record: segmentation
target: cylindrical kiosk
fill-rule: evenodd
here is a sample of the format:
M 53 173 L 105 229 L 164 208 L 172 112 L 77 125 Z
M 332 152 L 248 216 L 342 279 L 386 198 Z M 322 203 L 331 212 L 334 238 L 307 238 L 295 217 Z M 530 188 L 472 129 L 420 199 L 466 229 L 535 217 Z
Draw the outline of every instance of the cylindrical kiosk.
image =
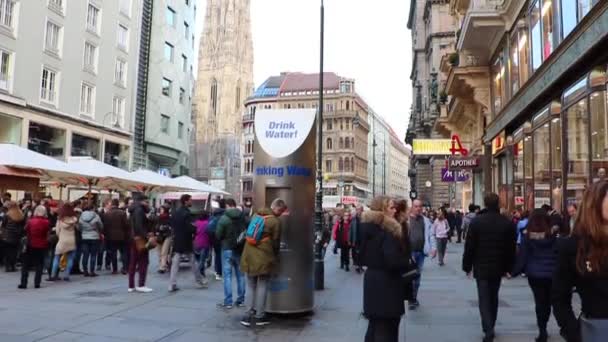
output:
M 315 185 L 315 146 L 316 134 L 314 128 L 316 109 L 281 109 L 279 110 L 258 110 L 255 115 L 254 176 L 254 208 L 270 207 L 272 201 L 278 198 L 284 200 L 289 208 L 281 218 L 281 245 L 278 265 L 275 273 L 270 282 L 266 308 L 267 312 L 284 314 L 308 312 L 313 310 L 314 303 L 313 270 L 313 240 Z

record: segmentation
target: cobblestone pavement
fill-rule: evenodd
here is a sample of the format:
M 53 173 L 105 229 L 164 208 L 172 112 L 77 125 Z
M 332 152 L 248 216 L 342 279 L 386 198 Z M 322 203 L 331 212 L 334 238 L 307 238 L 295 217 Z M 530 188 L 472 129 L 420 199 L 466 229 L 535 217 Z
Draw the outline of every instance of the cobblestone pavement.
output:
M 262 329 L 246 329 L 238 323 L 245 309 L 233 309 L 227 312 L 218 310 L 215 305 L 223 299 L 222 284 L 213 280 L 208 290 L 194 287 L 191 273 L 183 269 L 178 282 L 182 290 L 171 294 L 167 292 L 168 274 L 158 275 L 154 267 L 150 267 L 148 285 L 156 290 L 149 294 L 127 293 L 127 276 L 111 275 L 104 270 L 98 278 L 73 277 L 71 282 L 43 283 L 42 289 L 16 290 L 19 274 L 0 271 L 0 342 L 43 341 L 47 342 L 84 341 L 155 341 L 188 342 L 193 341 L 220 342 L 259 341 L 263 342 L 284 341 L 295 342 L 363 341 L 367 323 L 360 315 L 362 295 L 362 276 L 352 272 L 348 273 L 338 269 L 339 257 L 329 253 L 326 257 L 326 290 L 316 293 L 316 309 L 313 315 L 301 317 L 275 317 L 271 325 Z M 467 279 L 460 270 L 462 245 L 450 243 L 445 267 L 439 268 L 434 261 L 427 260 L 420 297 L 422 306 L 414 312 L 409 312 L 402 322 L 402 340 L 413 341 L 461 342 L 480 341 L 481 337 L 474 282 Z M 497 342 L 532 341 L 536 333 L 533 300 L 525 279 L 506 281 L 501 292 L 501 304 L 497 326 Z M 552 341 L 558 341 L 556 324 L 552 318 L 551 327 Z M 151 254 L 153 265 L 157 255 Z

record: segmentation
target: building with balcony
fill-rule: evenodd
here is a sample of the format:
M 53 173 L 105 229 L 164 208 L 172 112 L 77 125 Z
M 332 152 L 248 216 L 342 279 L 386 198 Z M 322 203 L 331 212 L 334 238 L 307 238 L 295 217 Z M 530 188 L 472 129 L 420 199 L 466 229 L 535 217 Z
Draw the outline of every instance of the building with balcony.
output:
M 450 98 L 444 130 L 461 133 L 472 145 L 474 150 L 484 154 L 483 189 L 499 193 L 502 207 L 509 209 L 520 207 L 531 209 L 548 204 L 561 211 L 569 204 L 580 201 L 585 187 L 596 179 L 603 178 L 608 166 L 608 119 L 606 95 L 608 52 L 605 47 L 608 42 L 608 2 L 592 0 L 534 0 L 522 1 L 510 0 L 497 2 L 487 1 L 450 1 L 451 12 L 461 24 L 456 57 L 446 57 L 442 66 L 449 75 L 446 89 Z
M 99 0 L 73 1 L 60 0 L 28 1 L 0 0 L 0 142 L 17 144 L 46 155 L 65 160 L 72 156 L 78 157 L 87 156 L 124 169 L 130 169 L 136 82 L 138 64 L 141 0 L 103 1 Z
M 368 106 L 355 91 L 355 81 L 329 72 L 324 74 L 324 99 L 323 145 L 324 203 L 340 203 L 351 204 L 362 203 L 367 199 L 369 191 L 368 166 L 368 135 L 370 128 L 368 122 Z M 242 119 L 241 151 L 243 168 L 241 173 L 242 199 L 244 203 L 252 200 L 254 162 L 253 149 L 255 111 L 261 109 L 275 109 L 318 108 L 319 84 L 319 74 L 307 74 L 293 72 L 269 77 L 245 102 L 245 113 Z
M 410 77 L 413 87 L 413 103 L 405 141 L 411 145 L 414 139 L 434 139 L 449 138 L 449 133 L 441 130 L 439 123 L 445 118 L 446 96 L 442 91 L 447 81 L 447 75 L 440 70 L 441 60 L 444 55 L 452 53 L 455 49 L 457 32 L 457 20 L 450 15 L 450 6 L 448 0 L 416 0 L 411 2 L 407 26 L 412 35 L 413 63 Z M 447 156 L 435 156 L 413 155 L 411 159 L 410 172 L 412 190 L 416 190 L 419 199 L 427 206 L 438 207 L 453 204 L 449 197 L 451 184 L 442 181 L 442 174 L 445 168 L 445 160 Z

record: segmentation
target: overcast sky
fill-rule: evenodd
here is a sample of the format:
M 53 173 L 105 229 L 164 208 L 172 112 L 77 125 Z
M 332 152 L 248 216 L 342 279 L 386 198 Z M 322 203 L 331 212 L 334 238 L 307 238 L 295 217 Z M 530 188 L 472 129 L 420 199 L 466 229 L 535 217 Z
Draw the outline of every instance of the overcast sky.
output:
M 325 0 L 325 72 L 332 71 L 342 76 L 356 79 L 356 90 L 378 114 L 385 118 L 402 139 L 405 134 L 411 98 L 409 74 L 411 69 L 411 51 L 410 34 L 406 27 L 410 0 Z M 251 0 L 251 15 L 254 50 L 254 80 L 256 88 L 268 77 L 284 71 L 319 72 L 319 12 L 320 0 Z M 198 0 L 199 18 L 204 18 L 207 0 Z M 199 37 L 203 26 L 203 20 L 199 20 L 196 25 Z

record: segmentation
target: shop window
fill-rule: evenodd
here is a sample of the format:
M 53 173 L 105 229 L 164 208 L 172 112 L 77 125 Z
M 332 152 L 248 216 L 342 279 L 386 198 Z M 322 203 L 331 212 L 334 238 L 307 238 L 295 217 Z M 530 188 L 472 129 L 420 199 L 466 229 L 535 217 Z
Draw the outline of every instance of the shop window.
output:
M 502 56 L 497 57 L 492 65 L 492 92 L 493 100 L 494 114 L 497 115 L 500 111 L 503 105 L 504 83 L 504 67 L 502 61 Z
M 518 33 L 516 30 L 511 37 L 510 47 L 509 62 L 511 93 L 513 96 L 519 90 L 520 84 L 520 80 L 519 73 L 520 69 L 519 62 L 519 44 Z
M 594 180 L 598 179 L 598 174 L 603 173 L 605 175 L 606 171 L 608 168 L 608 121 L 608 115 L 606 107 L 606 91 L 599 91 L 591 94 L 590 96 L 591 136 L 590 134 L 591 144 L 592 168 L 592 172 Z M 599 169 L 604 169 L 601 173 Z
M 105 142 L 104 157 L 104 163 L 126 170 L 128 170 L 129 166 L 129 148 L 128 146 L 108 141 Z
M 541 16 L 542 14 L 543 49 L 543 62 L 550 56 L 553 51 L 555 46 L 554 37 L 553 9 L 553 0 L 544 0 L 542 3 Z
M 96 139 L 73 133 L 72 137 L 72 141 L 71 156 L 80 157 L 91 157 L 95 159 L 99 159 L 100 142 Z
M 533 208 L 538 208 L 545 204 L 551 204 L 550 179 L 551 175 L 550 164 L 550 126 L 548 122 L 535 130 L 534 135 L 534 204 Z
M 0 114 L 0 143 L 8 143 L 20 145 L 21 141 L 22 119 L 10 116 Z
M 550 145 L 552 149 L 551 156 L 551 167 L 552 189 L 551 197 L 552 199 L 552 207 L 560 211 L 562 207 L 563 192 L 562 185 L 562 160 L 561 153 L 562 141 L 561 136 L 562 132 L 561 125 L 561 118 L 555 118 L 551 120 L 551 143 Z
M 561 18 L 562 22 L 563 38 L 567 37 L 574 29 L 577 24 L 577 0 L 561 0 Z
M 520 139 L 513 147 L 513 171 L 514 200 L 516 208 L 523 205 L 524 201 L 524 141 Z
M 540 6 L 540 2 L 536 1 L 532 7 L 529 17 L 530 19 L 530 32 L 532 63 L 532 71 L 535 72 L 539 68 L 542 63 L 542 37 L 540 19 L 541 15 Z
M 578 21 L 580 22 L 586 14 L 588 14 L 594 4 L 594 2 L 597 2 L 597 0 L 578 0 Z
M 49 156 L 61 159 L 64 157 L 64 151 L 66 143 L 66 135 L 64 130 L 40 124 L 34 122 L 30 122 L 29 128 L 28 149 Z
M 528 35 L 528 31 L 527 22 L 525 19 L 521 19 L 518 24 L 518 40 L 517 45 L 519 69 L 519 75 L 520 87 L 527 81 L 529 76 L 530 60 L 530 49 Z
M 587 100 L 582 100 L 566 110 L 567 138 L 568 163 L 567 170 L 567 203 L 580 202 L 581 200 L 589 178 L 589 140 L 587 110 Z

